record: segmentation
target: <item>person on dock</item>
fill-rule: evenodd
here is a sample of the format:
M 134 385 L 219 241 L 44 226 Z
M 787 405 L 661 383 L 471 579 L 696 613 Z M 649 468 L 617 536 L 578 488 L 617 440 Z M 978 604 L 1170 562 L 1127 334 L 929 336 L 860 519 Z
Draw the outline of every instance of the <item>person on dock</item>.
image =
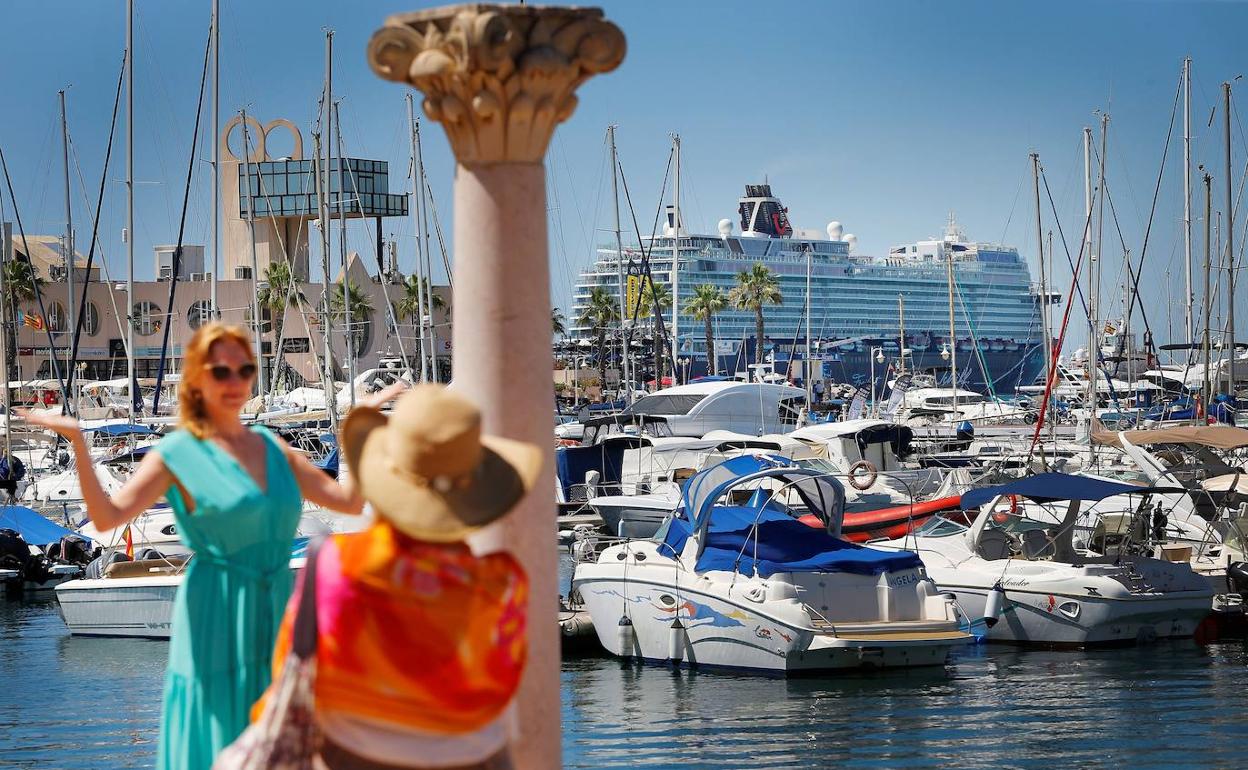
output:
M 178 394 L 179 426 L 146 455 L 125 485 L 110 497 L 102 488 L 77 420 L 69 415 L 21 414 L 30 425 L 46 428 L 66 438 L 73 450 L 88 516 L 100 531 L 124 525 L 165 496 L 172 510 L 181 539 L 195 553 L 175 600 L 156 767 L 162 770 L 208 770 L 218 752 L 247 728 L 250 707 L 269 684 L 271 654 L 278 626 L 293 583 L 289 563 L 303 499 L 332 510 L 358 515 L 364 502 L 351 480 L 339 484 L 262 426 L 244 427 L 239 415 L 251 395 L 257 369 L 248 331 L 214 321 L 200 327 L 188 342 Z M 369 398 L 378 407 L 403 389 L 395 386 Z
M 505 712 L 519 684 L 527 651 L 526 615 L 528 580 L 518 561 L 505 551 L 475 556 L 463 538 L 506 514 L 536 483 L 542 464 L 542 451 L 530 444 L 481 434 L 481 413 L 470 401 L 439 385 L 423 384 L 402 395 L 389 418 L 372 407 L 354 409 L 343 426 L 342 446 L 347 460 L 378 520 L 366 531 L 331 536 L 312 557 L 316 568 L 306 570 L 284 619 L 274 657 L 274 685 L 254 710 L 257 724 L 224 754 L 221 768 L 271 767 L 276 752 L 289 761 L 289 744 L 263 746 L 283 718 L 280 688 L 282 669 L 304 643 L 297 642 L 304 577 L 314 573 L 312 594 L 315 610 L 310 657 L 315 661 L 314 710 L 320 736 L 316 766 L 336 770 L 397 770 L 401 768 L 510 769 Z

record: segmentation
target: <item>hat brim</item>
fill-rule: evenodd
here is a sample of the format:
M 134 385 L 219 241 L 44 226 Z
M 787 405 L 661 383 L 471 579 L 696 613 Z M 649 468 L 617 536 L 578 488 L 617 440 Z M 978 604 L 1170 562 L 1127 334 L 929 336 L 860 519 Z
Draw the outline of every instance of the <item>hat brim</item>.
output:
M 481 436 L 482 458 L 475 470 L 453 488 L 442 491 L 395 467 L 388 451 L 389 418 L 376 409 L 358 406 L 347 416 L 342 429 L 342 449 L 358 487 L 377 513 L 391 522 L 401 531 L 415 538 L 435 542 L 457 541 L 502 517 L 535 485 L 543 463 L 542 451 L 533 444 L 491 436 Z

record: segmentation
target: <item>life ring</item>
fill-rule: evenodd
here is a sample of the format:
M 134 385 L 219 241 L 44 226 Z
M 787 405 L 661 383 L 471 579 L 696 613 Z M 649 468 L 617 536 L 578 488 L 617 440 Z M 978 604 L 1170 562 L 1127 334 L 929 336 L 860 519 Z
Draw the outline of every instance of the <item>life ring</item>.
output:
M 878 476 L 878 470 L 874 464 L 867 460 L 863 459 L 856 462 L 850 466 L 848 473 L 848 479 L 851 486 L 856 490 L 863 491 L 874 485 Z

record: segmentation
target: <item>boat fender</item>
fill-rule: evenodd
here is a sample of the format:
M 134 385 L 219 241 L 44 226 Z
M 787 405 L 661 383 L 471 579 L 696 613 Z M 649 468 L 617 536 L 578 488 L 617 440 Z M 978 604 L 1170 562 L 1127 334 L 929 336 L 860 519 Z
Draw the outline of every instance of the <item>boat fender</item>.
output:
M 998 581 L 988 593 L 986 598 L 983 622 L 991 629 L 997 623 L 1004 608 L 1006 597 L 1002 584 Z
M 687 637 L 685 629 L 679 618 L 673 620 L 669 630 L 669 659 L 673 664 L 678 664 L 682 661 Z
M 851 486 L 855 489 L 861 491 L 868 489 L 875 484 L 878 476 L 878 470 L 872 462 L 863 458 L 850 466 L 848 473 L 848 479 Z
M 635 636 L 633 624 L 631 620 L 627 615 L 623 615 L 619 620 L 617 626 L 617 633 L 620 655 L 624 657 L 631 657 L 633 653 Z

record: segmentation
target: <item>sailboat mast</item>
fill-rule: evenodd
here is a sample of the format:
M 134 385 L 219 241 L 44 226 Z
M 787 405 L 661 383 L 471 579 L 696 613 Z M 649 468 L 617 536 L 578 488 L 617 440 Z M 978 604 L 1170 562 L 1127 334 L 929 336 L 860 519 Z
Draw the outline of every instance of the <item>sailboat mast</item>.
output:
M 632 403 L 632 391 L 629 367 L 628 341 L 624 332 L 628 319 L 628 311 L 626 297 L 626 288 L 619 205 L 618 178 L 619 174 L 618 159 L 615 137 L 615 125 L 608 125 L 608 134 L 611 153 L 614 211 L 617 271 L 619 293 L 621 357 L 621 377 L 624 384 L 624 397 L 626 406 Z M 712 357 L 714 351 L 708 351 L 708 373 L 713 373 Z
M 323 160 L 317 182 L 319 193 L 319 212 L 322 246 L 323 298 L 322 328 L 324 336 L 324 370 L 322 374 L 323 386 L 331 430 L 336 432 L 337 421 L 336 398 L 333 375 L 332 326 L 331 305 L 332 279 L 330 264 L 329 171 L 330 154 L 329 149 L 332 85 L 333 30 L 326 30 L 324 95 L 322 101 L 321 135 L 317 139 L 316 155 L 319 161 Z M 322 142 L 325 146 L 324 156 L 320 153 Z
M 1233 400 L 1235 396 L 1236 370 L 1234 295 L 1235 274 L 1234 263 L 1233 236 L 1235 217 L 1234 204 L 1232 198 L 1231 164 L 1232 160 L 1231 137 L 1231 82 L 1223 82 L 1225 150 L 1225 178 L 1226 210 L 1228 217 L 1226 236 L 1227 302 L 1227 330 L 1229 355 L 1228 378 L 1228 396 Z
M 899 292 L 898 297 L 899 321 L 899 368 L 898 375 L 905 374 L 905 355 L 906 347 L 905 342 L 906 338 L 905 329 L 905 304 L 904 295 Z M 807 257 L 808 261 L 807 288 L 807 305 L 806 309 L 807 317 L 807 330 L 809 335 L 809 322 L 810 306 L 809 295 L 810 287 L 809 274 L 810 252 L 808 251 Z M 809 346 L 807 352 L 809 357 Z
M 1186 57 L 1183 63 L 1184 125 L 1184 156 L 1183 179 L 1184 209 L 1183 219 L 1185 282 L 1185 340 L 1190 343 L 1195 340 L 1193 312 L 1194 297 L 1193 290 L 1191 212 L 1191 116 L 1190 101 L 1191 79 L 1191 57 Z
M 212 102 L 211 162 L 212 170 L 212 226 L 211 243 L 212 257 L 210 279 L 210 308 L 211 318 L 215 319 L 219 318 L 218 305 L 218 275 L 220 267 L 219 242 L 221 204 L 220 199 L 221 192 L 219 142 L 217 134 L 220 129 L 219 100 L 220 93 L 219 20 L 219 0 L 212 0 L 212 22 L 211 37 L 213 77 Z
M 1206 172 L 1203 176 L 1205 192 L 1205 245 L 1204 268 L 1203 313 L 1203 326 L 1202 343 L 1204 370 L 1202 381 L 1203 403 L 1207 413 L 1212 395 L 1211 382 L 1211 336 L 1210 332 L 1211 302 L 1211 254 L 1212 248 L 1211 225 L 1211 188 L 1212 176 Z
M 60 104 L 62 135 L 66 228 L 63 243 L 63 254 L 65 262 L 68 311 L 68 328 L 71 333 L 75 326 L 74 255 L 74 235 L 72 216 L 66 99 L 65 89 L 58 92 Z M 75 365 L 72 359 L 72 346 L 66 346 L 66 370 Z M 64 405 L 69 414 L 77 415 L 75 399 L 70 395 L 71 403 Z M 70 382 L 74 378 L 70 374 Z
M 956 416 L 958 408 L 957 342 L 954 303 L 954 269 L 953 264 L 954 252 L 947 242 L 944 246 L 946 258 L 947 288 L 948 296 L 948 315 L 950 342 L 949 346 L 951 371 L 952 405 L 953 414 Z
M 1048 302 L 1048 291 L 1046 275 L 1046 265 L 1041 212 L 1041 202 L 1039 190 L 1039 174 L 1040 168 L 1038 152 L 1029 154 L 1032 162 L 1034 198 L 1036 215 L 1037 241 L 1037 247 L 1039 254 L 1039 265 L 1041 296 L 1041 310 L 1042 332 L 1044 342 L 1045 380 L 1048 383 L 1053 364 L 1050 337 Z M 1050 407 L 1047 403 L 1041 407 L 1047 413 Z
M 422 327 L 422 333 L 427 333 L 425 341 L 429 356 L 431 381 L 437 383 L 441 380 L 437 364 L 436 330 L 433 322 L 432 265 L 432 248 L 430 240 L 429 211 L 432 195 L 428 187 L 423 162 L 423 153 L 420 134 L 418 129 L 415 135 L 415 150 L 416 154 L 414 174 L 419 191 L 421 224 L 419 237 L 423 238 L 423 243 L 419 253 L 423 259 L 423 269 L 425 280 L 423 285 L 424 297 L 424 304 L 428 317 L 428 325 Z
M 429 381 L 429 375 L 424 334 L 424 320 L 425 311 L 423 287 L 425 282 L 422 254 L 422 228 L 420 216 L 421 204 L 423 197 L 420 193 L 417 160 L 417 147 L 419 126 L 414 113 L 413 97 L 410 92 L 406 96 L 406 103 L 409 127 L 409 136 L 411 156 L 411 170 L 413 185 L 413 192 L 411 204 L 411 213 L 414 227 L 416 251 L 414 269 L 417 280 L 417 314 L 416 325 L 417 348 L 420 361 L 420 378 L 423 383 Z
M 673 371 L 676 371 L 677 359 L 680 353 L 678 328 L 679 318 L 679 258 L 681 217 L 680 216 L 680 183 L 681 163 L 680 159 L 681 143 L 679 134 L 673 134 L 675 167 L 674 186 L 673 258 L 671 271 L 672 301 L 672 317 L 670 338 L 672 346 L 672 359 Z M 656 372 L 656 382 L 661 388 L 662 372 Z
M 355 405 L 355 386 L 356 370 L 354 341 L 356 334 L 353 323 L 347 257 L 345 199 L 346 201 L 346 178 L 343 173 L 345 158 L 343 151 L 338 105 L 334 103 L 333 108 L 336 145 L 339 162 L 338 177 L 339 197 L 339 235 L 340 253 L 343 275 L 343 303 L 347 345 L 346 355 L 348 371 L 350 405 L 353 409 Z M 368 319 L 364 319 L 359 323 L 363 324 Z
M 251 152 L 248 133 L 247 114 L 245 108 L 240 111 L 243 131 L 244 176 L 247 191 L 246 195 L 251 264 L 253 331 L 258 380 L 258 394 L 263 399 L 267 392 L 262 342 L 262 319 L 260 313 L 258 290 L 258 264 L 255 229 L 254 195 L 250 185 L 250 158 Z
M 130 422 L 136 419 L 136 400 L 135 361 L 134 276 L 134 234 L 133 221 L 134 207 L 133 203 L 134 181 L 133 177 L 134 137 L 134 104 L 133 71 L 134 56 L 133 41 L 133 0 L 127 0 L 126 39 L 126 90 L 127 96 L 126 177 L 127 205 L 125 237 L 127 245 L 127 289 L 126 293 L 127 313 L 126 337 L 127 373 L 127 387 Z

